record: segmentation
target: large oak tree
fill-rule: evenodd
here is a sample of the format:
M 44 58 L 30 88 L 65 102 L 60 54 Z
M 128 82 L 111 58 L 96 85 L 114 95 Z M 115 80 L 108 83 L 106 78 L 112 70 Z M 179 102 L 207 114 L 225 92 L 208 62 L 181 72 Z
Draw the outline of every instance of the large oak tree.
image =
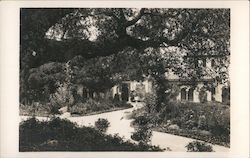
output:
M 39 67 L 49 62 L 67 62 L 72 60 L 79 56 L 82 58 L 76 67 L 78 67 L 76 78 L 80 78 L 82 83 L 88 84 L 93 82 L 97 85 L 103 85 L 101 81 L 105 81 L 109 87 L 116 83 L 117 80 L 137 78 L 152 75 L 162 89 L 158 91 L 163 94 L 167 87 L 164 87 L 165 73 L 169 69 L 173 69 L 176 73 L 181 74 L 185 71 L 182 66 L 185 62 L 185 67 L 194 68 L 196 59 L 209 57 L 224 58 L 218 68 L 218 72 L 225 72 L 223 67 L 228 67 L 229 46 L 230 32 L 230 9 L 178 9 L 144 8 L 139 9 L 135 8 L 94 8 L 46 9 L 21 9 L 21 64 L 20 68 L 21 74 L 21 90 L 24 94 L 29 89 L 27 81 L 30 76 L 30 69 Z M 203 76 L 197 71 L 190 71 L 190 76 Z M 221 73 L 218 73 L 217 77 L 222 77 Z M 90 72 L 91 67 L 96 69 Z M 106 62 L 106 67 L 101 64 Z M 183 58 L 184 55 L 189 58 Z

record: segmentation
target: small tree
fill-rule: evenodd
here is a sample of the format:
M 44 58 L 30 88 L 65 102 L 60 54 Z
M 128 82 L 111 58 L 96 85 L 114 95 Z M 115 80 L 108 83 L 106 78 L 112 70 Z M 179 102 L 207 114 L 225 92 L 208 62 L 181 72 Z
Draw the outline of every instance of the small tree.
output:
M 62 107 L 66 106 L 68 107 L 73 104 L 74 100 L 73 96 L 69 90 L 69 88 L 66 84 L 66 83 L 60 85 L 55 93 L 50 95 L 51 111 L 52 114 L 56 114 L 60 112 L 58 110 Z
M 133 122 L 138 125 L 138 129 L 137 127 L 136 130 L 131 136 L 131 140 L 132 139 L 139 142 L 140 143 L 144 144 L 148 144 L 151 140 L 152 135 L 152 131 L 149 126 L 149 119 L 148 119 L 144 116 L 140 116 Z
M 55 93 L 50 95 L 50 102 L 53 110 L 52 111 L 51 110 L 52 114 L 59 113 L 58 109 L 65 106 L 67 107 L 67 111 L 68 110 L 70 106 L 74 103 L 74 98 L 71 91 L 72 87 L 71 81 L 72 77 L 72 71 L 69 64 L 70 62 L 70 61 L 66 63 L 65 64 L 65 73 L 66 77 L 64 82 L 62 84 L 58 83 L 57 84 L 59 85 Z

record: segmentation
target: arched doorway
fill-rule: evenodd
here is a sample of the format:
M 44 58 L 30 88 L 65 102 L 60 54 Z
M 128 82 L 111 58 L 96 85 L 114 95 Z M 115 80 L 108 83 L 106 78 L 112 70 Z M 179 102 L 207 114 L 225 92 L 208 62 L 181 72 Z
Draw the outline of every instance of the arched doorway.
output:
M 190 88 L 188 92 L 188 101 L 193 101 L 194 95 L 193 97 L 194 89 L 192 88 Z
M 181 91 L 181 100 L 184 101 L 186 100 L 186 88 L 182 88 Z

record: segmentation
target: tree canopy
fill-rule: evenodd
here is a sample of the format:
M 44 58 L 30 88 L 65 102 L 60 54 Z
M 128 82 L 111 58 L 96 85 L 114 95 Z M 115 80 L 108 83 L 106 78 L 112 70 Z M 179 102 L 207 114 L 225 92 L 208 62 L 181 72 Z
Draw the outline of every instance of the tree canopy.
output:
M 33 81 L 31 76 L 38 77 L 37 73 L 43 74 L 37 71 L 43 71 L 40 67 L 51 62 L 63 63 L 71 61 L 74 75 L 72 82 L 76 82 L 84 84 L 89 88 L 103 90 L 122 80 L 139 79 L 149 75 L 164 79 L 164 74 L 169 68 L 174 69 L 175 73 L 183 74 L 183 63 L 186 68 L 194 69 L 195 58 L 219 57 L 224 58 L 222 63 L 218 67 L 218 72 L 223 72 L 223 67 L 227 69 L 228 65 L 230 30 L 230 9 L 180 9 L 158 8 L 72 8 L 48 9 L 42 8 L 30 9 L 26 9 L 21 9 L 21 35 L 20 39 L 21 49 L 21 64 L 20 68 L 21 74 L 21 85 L 22 89 L 30 89 L 27 83 Z M 57 68 L 58 72 L 51 72 L 52 77 L 62 71 Z M 190 71 L 192 76 L 199 76 L 196 72 Z M 38 70 L 36 71 L 31 71 L 33 67 Z M 183 58 L 189 56 L 193 58 Z M 47 84 L 45 81 L 40 83 Z M 94 85 L 97 87 L 90 87 Z
M 48 58 L 47 60 L 59 60 L 64 61 L 77 55 L 82 55 L 83 57 L 90 58 L 98 56 L 107 56 L 112 54 L 116 54 L 120 51 L 128 47 L 132 47 L 136 49 L 144 49 L 150 47 L 157 48 L 160 46 L 175 46 L 185 48 L 192 53 L 207 53 L 224 54 L 228 53 L 230 30 L 230 17 L 228 9 L 160 9 L 144 8 L 140 9 L 122 8 L 106 8 L 102 9 L 98 8 L 90 9 L 21 9 L 21 44 L 24 49 L 30 48 L 38 53 L 39 59 Z

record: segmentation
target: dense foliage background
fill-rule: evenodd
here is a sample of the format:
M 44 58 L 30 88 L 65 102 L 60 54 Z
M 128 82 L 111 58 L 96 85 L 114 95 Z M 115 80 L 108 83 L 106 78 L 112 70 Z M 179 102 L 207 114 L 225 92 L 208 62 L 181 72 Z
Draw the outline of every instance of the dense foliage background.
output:
M 86 8 L 82 9 L 76 8 L 43 9 L 37 8 L 21 9 L 20 63 L 20 102 L 26 104 L 32 101 L 48 102 L 51 94 L 54 94 L 60 86 L 66 82 L 68 87 L 69 91 L 74 91 L 74 86 L 81 84 L 91 91 L 105 91 L 114 85 L 124 80 L 140 80 L 150 75 L 154 80 L 155 84 L 159 85 L 157 91 L 159 95 L 166 91 L 168 87 L 165 83 L 165 73 L 171 69 L 177 74 L 183 77 L 188 77 L 194 80 L 207 74 L 197 68 L 193 69 L 197 59 L 202 58 L 213 57 L 220 58 L 217 65 L 216 70 L 212 77 L 220 83 L 228 79 L 227 70 L 229 60 L 230 16 L 230 9 L 189 9 L 145 8 L 140 9 L 136 8 Z M 158 103 L 162 102 L 165 98 L 159 97 Z M 185 56 L 192 56 L 192 58 L 185 58 Z

